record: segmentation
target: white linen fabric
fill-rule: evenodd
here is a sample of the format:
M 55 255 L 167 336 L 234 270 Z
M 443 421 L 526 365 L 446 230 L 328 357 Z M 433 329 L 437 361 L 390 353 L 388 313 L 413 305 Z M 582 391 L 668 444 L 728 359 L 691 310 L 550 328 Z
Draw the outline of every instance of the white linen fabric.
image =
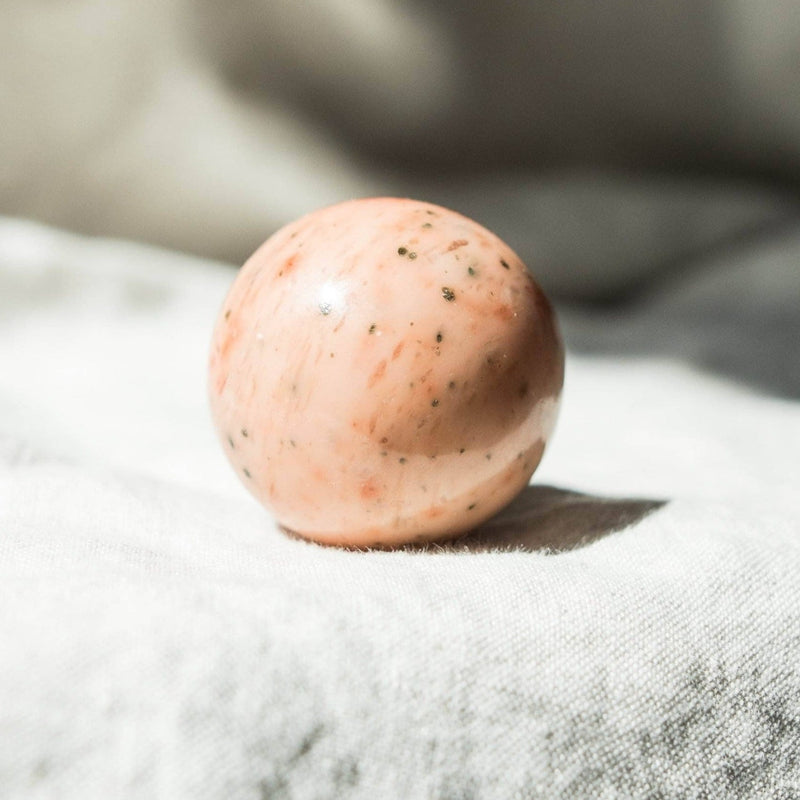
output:
M 792 231 L 707 260 L 629 309 L 592 314 L 565 307 L 562 316 L 570 350 L 560 424 L 532 487 L 504 514 L 455 544 L 395 552 L 351 552 L 288 539 L 238 483 L 214 438 L 206 408 L 205 369 L 211 326 L 234 272 L 227 266 L 124 242 L 83 239 L 19 220 L 0 220 L 0 795 L 4 798 L 242 798 L 440 798 L 449 800 L 535 798 L 800 798 L 800 417 L 796 307 L 800 292 L 800 237 Z

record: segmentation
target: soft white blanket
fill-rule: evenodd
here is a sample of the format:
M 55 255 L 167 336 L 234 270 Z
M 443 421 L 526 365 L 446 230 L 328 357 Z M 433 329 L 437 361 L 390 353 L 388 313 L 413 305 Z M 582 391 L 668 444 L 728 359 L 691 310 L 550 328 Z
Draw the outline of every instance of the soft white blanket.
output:
M 725 279 L 714 278 L 714 264 L 626 311 L 597 316 L 564 310 L 569 352 L 565 400 L 556 435 L 532 486 L 507 513 L 454 546 L 397 552 L 346 552 L 286 539 L 239 485 L 212 433 L 205 403 L 205 361 L 210 328 L 234 272 L 225 266 L 117 241 L 91 241 L 8 218 L 0 223 L 0 792 L 3 798 L 365 798 L 800 798 L 800 403 L 791 399 L 798 369 L 793 323 L 774 312 L 798 304 L 798 243 L 792 234 L 726 262 Z M 750 386 L 692 367 L 704 359 Z M 747 373 L 754 352 L 775 368 Z M 741 324 L 724 326 L 726 308 L 742 315 Z M 779 326 L 785 337 L 754 338 Z M 718 343 L 709 357 L 697 342 Z M 785 395 L 760 393 L 757 381 Z

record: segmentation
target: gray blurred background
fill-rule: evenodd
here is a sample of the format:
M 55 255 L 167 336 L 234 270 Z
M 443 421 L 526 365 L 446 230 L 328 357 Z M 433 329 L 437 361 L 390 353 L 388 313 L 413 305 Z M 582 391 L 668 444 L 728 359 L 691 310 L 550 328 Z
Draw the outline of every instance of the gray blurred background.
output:
M 800 395 L 797 343 L 800 339 L 800 228 L 796 194 L 800 177 L 800 4 L 783 0 L 610 0 L 602 3 L 544 0 L 500 4 L 491 0 L 230 0 L 0 0 L 0 213 L 42 221 L 87 234 L 131 238 L 239 264 L 277 227 L 311 209 L 358 195 L 407 195 L 439 202 L 476 218 L 508 241 L 560 304 L 569 345 L 579 351 L 675 356 L 778 394 Z

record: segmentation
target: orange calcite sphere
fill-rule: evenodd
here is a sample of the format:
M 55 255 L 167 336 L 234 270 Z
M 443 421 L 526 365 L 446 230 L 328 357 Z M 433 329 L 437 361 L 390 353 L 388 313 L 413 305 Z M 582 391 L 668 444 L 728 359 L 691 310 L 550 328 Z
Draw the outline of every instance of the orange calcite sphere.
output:
M 290 532 L 324 543 L 348 546 L 393 546 L 448 537 L 471 529 L 503 507 L 526 485 L 541 458 L 556 419 L 563 380 L 564 351 L 551 305 L 520 259 L 498 237 L 466 217 L 438 206 L 408 199 L 374 198 L 347 202 L 311 213 L 276 232 L 242 267 L 223 305 L 212 337 L 209 386 L 212 415 L 228 458 L 246 486 Z

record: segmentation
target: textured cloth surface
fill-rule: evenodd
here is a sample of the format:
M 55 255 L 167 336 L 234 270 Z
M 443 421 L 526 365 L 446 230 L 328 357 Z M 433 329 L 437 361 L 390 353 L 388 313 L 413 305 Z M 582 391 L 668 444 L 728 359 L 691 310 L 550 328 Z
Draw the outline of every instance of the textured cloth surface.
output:
M 636 330 L 641 350 L 676 341 L 659 356 L 569 354 L 565 398 L 558 429 L 533 485 L 504 515 L 452 546 L 397 552 L 347 552 L 287 539 L 238 483 L 212 433 L 205 402 L 205 364 L 210 328 L 234 272 L 224 266 L 125 243 L 84 240 L 19 221 L 0 221 L 0 796 L 6 798 L 443 798 L 799 798 L 800 789 L 800 404 L 698 369 L 695 338 L 675 333 L 694 330 L 712 344 L 726 307 L 743 307 L 737 291 L 758 307 L 758 293 L 746 291 L 748 269 L 759 263 L 768 306 L 798 300 L 797 239 L 789 235 L 764 252 L 741 255 L 731 276 L 705 292 L 701 273 L 613 320 L 564 310 L 567 341 L 603 342 L 602 331 Z M 796 339 L 771 337 L 755 348 L 752 328 L 729 326 L 711 366 L 732 365 L 756 352 L 783 374 L 797 370 Z
M 264 800 L 551 800 L 800 798 L 800 213 L 800 14 L 791 0 L 450 3 L 433 0 L 237 0 L 232 4 L 193 0 L 77 0 L 61 3 L 3 0 L 0 30 L 0 212 L 99 235 L 131 238 L 238 263 L 278 226 L 315 207 L 358 195 L 408 195 L 441 203 L 473 217 L 506 239 L 558 301 L 569 351 L 564 402 L 557 432 L 532 485 L 500 516 L 455 544 L 400 552 L 344 552 L 287 539 L 238 483 L 212 433 L 205 402 L 206 352 L 212 324 L 234 272 L 228 266 L 116 241 L 92 241 L 0 217 L 0 800 Z

